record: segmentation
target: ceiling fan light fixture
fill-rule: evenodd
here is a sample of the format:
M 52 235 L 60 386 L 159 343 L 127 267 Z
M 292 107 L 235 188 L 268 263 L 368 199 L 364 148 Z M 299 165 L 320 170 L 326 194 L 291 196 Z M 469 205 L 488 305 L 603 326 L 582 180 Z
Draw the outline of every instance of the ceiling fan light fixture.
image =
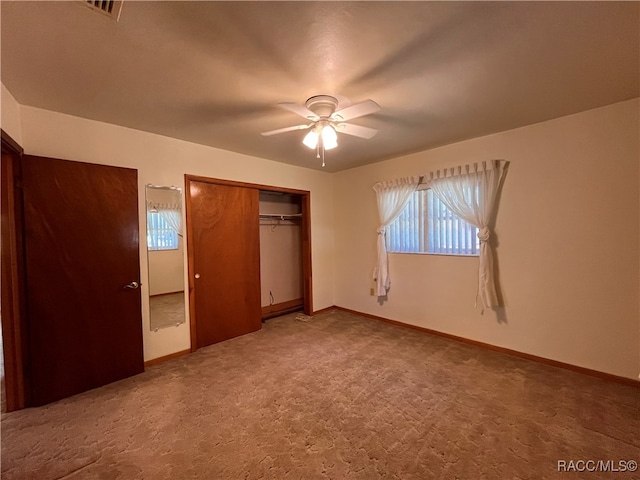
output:
M 325 150 L 332 150 L 338 146 L 337 133 L 345 134 L 370 140 L 377 132 L 374 128 L 351 124 L 347 121 L 377 112 L 381 109 L 378 104 L 372 100 L 367 100 L 353 105 L 343 99 L 342 103 L 335 97 L 328 95 L 317 95 L 308 98 L 304 105 L 288 102 L 277 104 L 282 108 L 303 117 L 312 123 L 276 129 L 260 133 L 265 137 L 297 130 L 309 130 L 304 137 L 302 143 L 308 148 L 316 151 L 316 158 L 322 159 L 322 166 L 324 167 Z
M 303 144 L 306 146 L 311 149 L 315 149 L 317 147 L 318 141 L 318 133 L 314 130 L 310 130 L 305 136 L 303 140 Z
M 322 143 L 325 150 L 330 150 L 337 147 L 337 134 L 334 128 L 330 125 L 325 125 L 323 128 L 321 133 L 322 137 Z

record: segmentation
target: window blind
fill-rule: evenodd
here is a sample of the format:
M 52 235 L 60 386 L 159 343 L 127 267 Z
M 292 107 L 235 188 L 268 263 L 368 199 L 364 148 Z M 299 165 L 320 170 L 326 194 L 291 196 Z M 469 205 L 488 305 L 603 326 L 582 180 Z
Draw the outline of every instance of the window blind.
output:
M 415 191 L 398 218 L 387 227 L 386 238 L 388 251 L 395 253 L 427 253 L 461 255 L 478 255 L 480 242 L 477 236 L 478 229 L 464 221 L 452 213 L 433 193 L 430 189 Z

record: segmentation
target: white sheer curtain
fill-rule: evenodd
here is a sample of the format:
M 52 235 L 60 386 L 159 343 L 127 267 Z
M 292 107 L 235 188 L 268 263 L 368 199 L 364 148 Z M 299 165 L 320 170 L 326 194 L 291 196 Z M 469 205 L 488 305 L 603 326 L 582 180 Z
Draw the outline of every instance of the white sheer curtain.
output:
M 160 215 L 164 218 L 167 223 L 179 236 L 183 236 L 182 221 L 182 217 L 180 207 L 160 205 L 157 210 Z
M 499 306 L 495 283 L 493 253 L 489 240 L 491 236 L 492 223 L 496 212 L 496 200 L 499 187 L 505 171 L 506 162 L 495 160 L 460 167 L 430 173 L 424 177 L 424 181 L 442 203 L 456 215 L 479 229 L 478 238 L 480 239 L 478 295 L 484 308 L 489 308 Z
M 160 202 L 151 200 L 147 200 L 147 209 L 150 211 L 157 211 L 167 223 L 179 236 L 183 236 L 181 202 L 181 191 L 177 189 L 175 190 L 164 190 L 162 193 L 164 201 Z
M 380 225 L 377 230 L 378 235 L 377 242 L 377 261 L 372 278 L 376 281 L 376 296 L 385 296 L 390 286 L 390 279 L 388 265 L 388 258 L 385 239 L 386 227 L 398 217 L 408 201 L 412 193 L 416 190 L 421 177 L 416 176 L 414 177 L 407 177 L 389 181 L 379 182 L 373 187 L 376 192 Z

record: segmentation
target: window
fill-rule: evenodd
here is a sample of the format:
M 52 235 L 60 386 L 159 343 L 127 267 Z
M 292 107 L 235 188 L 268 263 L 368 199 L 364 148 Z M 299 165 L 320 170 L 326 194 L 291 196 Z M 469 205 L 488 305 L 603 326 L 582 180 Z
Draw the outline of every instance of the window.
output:
M 147 242 L 148 250 L 173 250 L 178 249 L 178 234 L 168 223 L 163 216 L 163 215 L 156 211 L 147 211 Z
M 464 255 L 478 255 L 480 242 L 477 236 L 478 229 L 453 214 L 429 189 L 415 191 L 397 219 L 388 226 L 386 233 L 387 251 L 394 253 L 422 253 Z

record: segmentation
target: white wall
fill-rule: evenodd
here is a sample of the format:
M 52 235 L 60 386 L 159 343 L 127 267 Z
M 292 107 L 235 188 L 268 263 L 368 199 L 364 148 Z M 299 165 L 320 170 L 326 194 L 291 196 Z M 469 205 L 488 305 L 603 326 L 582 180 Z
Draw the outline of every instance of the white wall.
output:
M 149 328 L 147 277 L 147 258 L 144 246 L 145 216 L 144 186 L 148 184 L 184 186 L 184 173 L 189 174 L 311 191 L 312 266 L 313 270 L 313 308 L 317 310 L 333 305 L 333 196 L 331 175 L 326 173 L 225 151 L 157 135 L 26 106 L 21 106 L 22 122 L 22 146 L 27 154 L 133 168 L 138 169 L 141 246 L 141 273 L 143 281 L 143 324 L 145 361 L 189 348 L 189 322 L 175 328 L 151 332 Z
M 335 295 L 336 305 L 600 371 L 637 379 L 640 365 L 639 274 L 639 100 L 635 99 L 582 113 L 334 174 L 334 189 L 336 246 L 335 267 Z M 422 174 L 438 168 L 491 159 L 507 159 L 510 164 L 503 191 L 496 227 L 498 261 L 505 306 L 499 313 L 474 308 L 477 279 L 477 258 L 390 254 L 391 288 L 387 302 L 381 305 L 369 293 L 375 257 L 377 214 L 373 184 L 380 180 Z
M 0 84 L 1 95 L 0 100 L 1 107 L 0 112 L 0 127 L 16 142 L 22 147 L 22 134 L 20 108 L 21 108 L 19 104 L 13 96 L 6 88 L 4 84 Z

